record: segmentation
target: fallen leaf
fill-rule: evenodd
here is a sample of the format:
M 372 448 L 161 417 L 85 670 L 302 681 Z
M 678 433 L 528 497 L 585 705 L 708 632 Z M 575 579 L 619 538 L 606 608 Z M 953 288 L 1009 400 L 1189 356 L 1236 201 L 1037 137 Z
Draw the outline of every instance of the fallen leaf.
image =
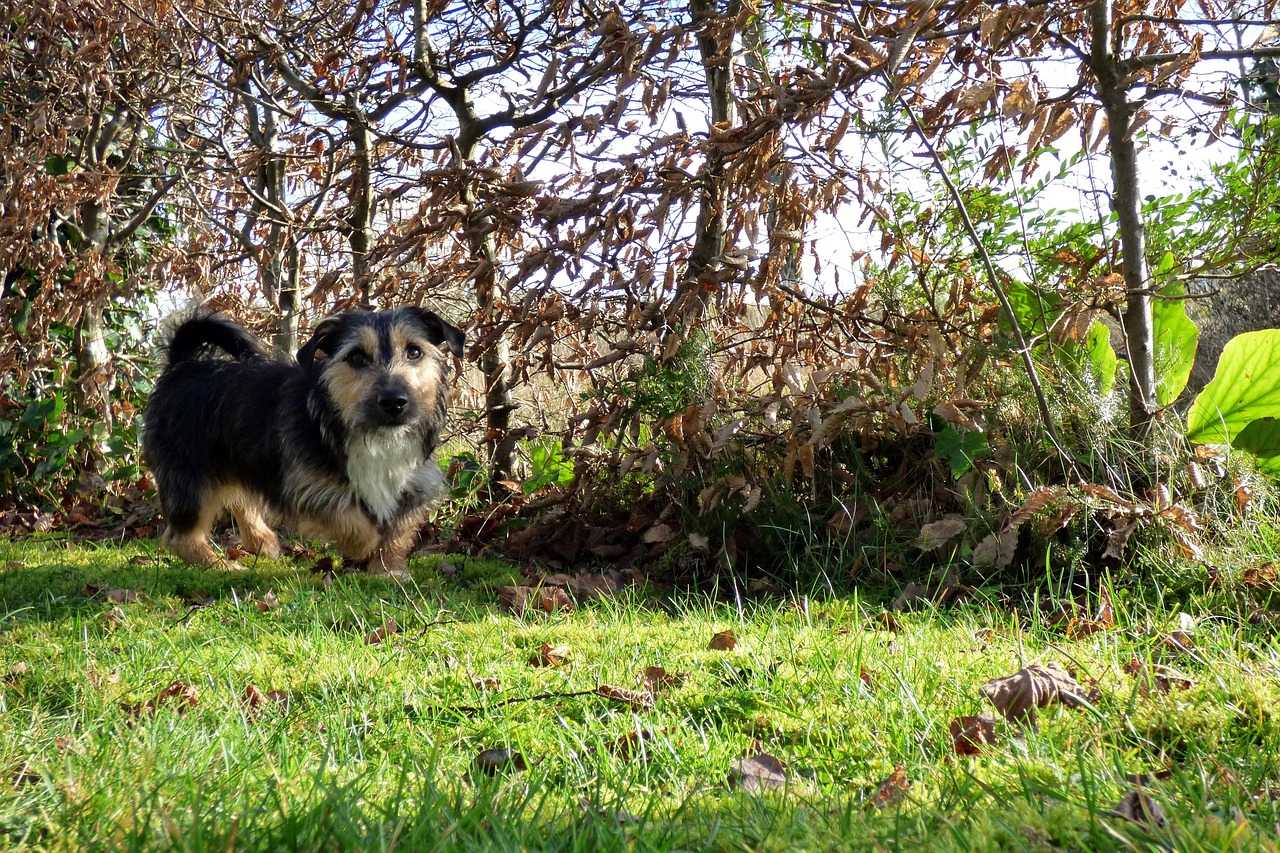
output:
M 564 589 L 559 587 L 543 587 L 539 590 L 540 609 L 547 613 L 564 612 L 571 612 L 575 610 L 575 602 Z
M 225 554 L 227 559 L 233 561 L 238 561 L 247 556 L 248 556 L 247 552 L 235 546 L 232 546 L 225 549 Z
M 597 695 L 625 704 L 633 710 L 637 711 L 650 710 L 654 704 L 654 695 L 648 691 L 631 690 L 602 684 L 596 688 Z
M 24 662 L 16 662 L 3 677 L 2 682 L 7 686 L 13 686 L 19 681 L 28 673 L 29 669 L 28 665 Z
M 739 788 L 751 792 L 755 792 L 786 787 L 786 777 L 785 766 L 775 757 L 766 753 L 761 753 L 735 762 L 730 766 L 728 781 L 730 788 Z
M 969 756 L 983 753 L 984 747 L 996 744 L 995 718 L 988 712 L 972 716 L 962 716 L 951 721 L 949 727 L 955 753 L 962 756 Z
M 534 587 L 522 586 L 499 586 L 495 590 L 499 600 L 499 610 L 518 616 L 523 616 L 529 607 L 529 603 L 535 592 Z
M 572 578 L 566 584 L 569 591 L 578 601 L 606 600 L 615 596 L 622 585 L 622 576 L 614 571 L 605 574 L 595 575 L 584 575 Z
M 549 643 L 543 643 L 539 652 L 529 658 L 529 663 L 534 666 L 543 667 L 559 667 L 565 665 L 571 656 L 571 649 L 568 645 L 554 646 Z
M 900 596 L 891 604 L 890 609 L 899 612 L 920 609 L 927 606 L 944 607 L 960 604 L 967 600 L 972 594 L 972 589 L 960 583 L 953 572 L 949 570 L 935 583 L 927 586 L 911 583 L 907 584 Z
M 643 743 L 653 738 L 655 733 L 649 730 L 636 729 L 608 743 L 605 748 L 615 754 L 625 757 L 629 757 L 640 751 Z
M 1167 653 L 1175 657 L 1188 656 L 1192 654 L 1195 644 L 1189 633 L 1181 630 L 1176 630 L 1171 632 L 1162 639 L 1162 649 Z
M 475 769 L 489 776 L 495 776 L 499 771 L 510 770 L 521 772 L 528 770 L 528 764 L 522 754 L 509 748 L 492 748 L 480 752 L 474 760 L 473 765 Z
M 487 677 L 483 678 L 475 678 L 472 682 L 474 688 L 479 691 L 486 692 L 499 693 L 502 689 L 500 679 L 496 677 Z
M 893 771 L 880 785 L 876 793 L 870 800 L 870 805 L 876 809 L 895 808 L 903 803 L 910 789 L 910 784 L 905 771 L 903 763 L 899 762 L 895 767 Z
M 1005 527 L 999 531 L 991 533 L 980 542 L 974 549 L 970 559 L 973 566 L 980 568 L 990 568 L 1003 569 L 1008 567 L 1012 562 L 1016 550 L 1018 535 L 1017 527 Z
M 242 705 L 248 713 L 255 715 L 263 709 L 272 705 L 276 705 L 287 711 L 289 700 L 288 694 L 281 691 L 270 691 L 265 693 L 253 685 L 249 685 L 246 689 L 241 701 Z
M 121 703 L 121 709 L 134 717 L 153 713 L 159 708 L 167 704 L 174 704 L 180 714 L 197 705 L 200 691 L 197 687 L 180 681 L 175 680 L 162 690 L 152 699 L 137 703 Z
M 966 523 L 962 517 L 955 516 L 942 519 L 923 526 L 914 544 L 916 548 L 926 552 L 938 549 L 954 539 L 965 531 Z
M 890 612 L 877 613 L 876 621 L 885 629 L 892 632 L 896 632 L 900 631 L 900 626 L 894 614 Z
M 389 618 L 384 621 L 382 625 L 367 634 L 364 639 L 365 644 L 372 645 L 381 644 L 386 638 L 399 632 L 399 628 L 394 619 Z
M 91 584 L 86 584 L 81 591 L 86 597 L 93 598 L 100 597 L 113 604 L 136 603 L 146 599 L 146 593 L 121 588 Z
M 55 748 L 59 754 L 65 754 L 69 752 L 79 753 L 82 751 L 78 746 L 74 738 L 70 736 L 58 736 L 54 741 Z
M 859 675 L 860 681 L 869 689 L 874 688 L 876 684 L 876 677 L 873 671 L 865 667 L 860 666 Z
M 732 651 L 736 646 L 737 640 L 732 630 L 730 629 L 714 634 L 707 647 L 711 650 L 722 651 Z
M 675 689 L 681 687 L 687 679 L 687 673 L 668 673 L 662 666 L 651 666 L 646 668 L 643 678 L 643 682 L 650 693 L 656 694 L 668 689 Z
M 1187 678 L 1171 668 L 1158 664 L 1150 665 L 1136 657 L 1123 666 L 1123 670 L 1137 681 L 1139 693 L 1145 697 L 1155 694 L 1164 695 L 1176 688 L 1182 690 L 1190 689 L 1192 682 Z
M 664 544 L 669 543 L 676 533 L 669 525 L 659 523 L 655 525 L 646 531 L 642 537 L 643 541 L 647 544 Z
M 1277 574 L 1277 570 L 1273 562 L 1266 562 L 1259 566 L 1246 569 L 1243 574 L 1242 581 L 1243 585 L 1250 588 L 1269 587 L 1275 587 L 1280 579 Z
M 268 591 L 263 597 L 256 600 L 255 605 L 260 612 L 268 612 L 276 609 L 281 605 L 273 589 Z
M 1132 534 L 1137 528 L 1139 521 L 1138 517 L 1127 517 L 1122 515 L 1112 519 L 1112 528 L 1108 535 L 1107 544 L 1099 559 L 1101 566 L 1108 569 L 1120 569 L 1124 564 L 1124 552 L 1128 541 Z
M 106 631 L 113 631 L 120 625 L 126 621 L 126 613 L 119 607 L 113 607 L 103 613 L 103 624 Z
M 1109 815 L 1136 823 L 1150 825 L 1160 828 L 1164 827 L 1168 821 L 1163 808 L 1144 791 L 1135 788 L 1124 796 L 1110 813 Z
M 1012 675 L 991 680 L 982 686 L 981 690 L 1006 719 L 1035 727 L 1035 709 L 1047 707 L 1055 702 L 1060 701 L 1070 707 L 1078 707 L 1083 703 L 1085 693 L 1072 676 L 1056 663 L 1051 662 L 1043 665 L 1037 664 L 1025 668 Z

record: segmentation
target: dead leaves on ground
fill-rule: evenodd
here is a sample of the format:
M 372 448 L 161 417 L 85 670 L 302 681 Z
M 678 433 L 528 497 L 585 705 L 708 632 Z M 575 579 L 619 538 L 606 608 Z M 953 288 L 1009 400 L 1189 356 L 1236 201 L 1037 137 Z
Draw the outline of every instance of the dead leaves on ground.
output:
M 777 758 L 767 753 L 760 753 L 753 756 L 741 759 L 732 763 L 729 770 L 728 784 L 731 789 L 739 788 L 749 792 L 758 792 L 786 787 L 787 781 L 785 765 Z
M 588 574 L 573 576 L 562 574 L 555 574 L 535 577 L 536 583 L 528 585 L 504 585 L 495 588 L 501 610 L 516 616 L 523 616 L 530 611 L 548 613 L 572 612 L 583 603 L 613 598 L 624 585 L 624 577 L 615 571 L 602 574 Z
M 981 691 L 1004 717 L 1012 722 L 1025 724 L 1034 728 L 1036 724 L 1036 709 L 1043 709 L 1060 702 L 1068 707 L 1077 708 L 1087 703 L 1086 693 L 1069 673 L 1056 663 L 1051 662 L 1046 664 L 1033 664 L 1009 676 L 991 680 L 982 686 Z
M 738 641 L 731 629 L 715 633 L 708 644 L 708 650 L 719 651 L 732 651 L 736 646 Z
M 120 703 L 121 710 L 130 716 L 137 717 L 154 714 L 160 707 L 173 706 L 180 714 L 198 705 L 200 693 L 199 688 L 176 679 L 151 699 L 136 703 Z

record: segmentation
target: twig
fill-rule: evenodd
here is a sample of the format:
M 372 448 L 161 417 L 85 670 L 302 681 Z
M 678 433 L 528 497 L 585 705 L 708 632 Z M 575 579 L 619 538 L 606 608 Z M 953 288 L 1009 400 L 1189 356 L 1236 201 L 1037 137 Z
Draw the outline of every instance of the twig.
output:
M 425 710 L 459 714 L 466 716 L 473 716 L 484 710 L 500 708 L 514 704 L 551 699 L 574 698 L 591 695 L 599 695 L 595 689 L 572 692 L 550 692 L 521 697 L 516 697 L 504 700 L 485 707 L 477 706 L 442 706 L 430 705 L 424 706 Z M 406 706 L 406 710 L 412 713 L 417 713 L 411 706 Z

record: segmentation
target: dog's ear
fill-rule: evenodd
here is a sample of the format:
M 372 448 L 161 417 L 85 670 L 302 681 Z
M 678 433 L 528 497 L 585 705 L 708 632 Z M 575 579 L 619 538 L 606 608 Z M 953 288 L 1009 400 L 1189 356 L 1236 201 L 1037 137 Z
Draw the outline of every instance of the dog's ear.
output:
M 296 355 L 297 363 L 307 371 L 313 368 L 317 355 L 326 356 L 331 355 L 338 343 L 339 335 L 343 324 L 340 316 L 326 318 L 316 326 L 311 337 L 298 351 Z
M 415 306 L 411 306 L 406 309 L 426 330 L 428 339 L 432 344 L 439 345 L 444 344 L 456 356 L 460 358 L 464 355 L 463 347 L 465 340 L 465 334 L 461 330 L 445 321 L 433 312 Z

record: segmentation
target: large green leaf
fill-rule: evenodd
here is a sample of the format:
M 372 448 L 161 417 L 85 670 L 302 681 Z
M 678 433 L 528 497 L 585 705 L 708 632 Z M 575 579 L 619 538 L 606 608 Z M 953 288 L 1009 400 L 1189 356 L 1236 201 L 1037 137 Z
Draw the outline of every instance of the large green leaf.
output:
M 1228 343 L 1221 354 L 1214 378 L 1197 397 L 1188 414 L 1188 438 L 1199 443 L 1226 443 L 1256 453 L 1266 469 L 1280 463 L 1280 444 L 1276 440 L 1275 422 L 1266 420 L 1280 418 L 1280 328 L 1240 334 Z M 1251 426 L 1256 422 L 1264 422 L 1258 426 Z
M 1155 363 L 1157 375 L 1157 400 L 1160 407 L 1167 407 L 1175 401 L 1185 387 L 1194 363 L 1199 337 L 1199 330 L 1186 314 L 1183 285 L 1175 281 L 1160 290 L 1160 296 L 1166 297 L 1153 299 L 1153 326 L 1155 341 Z
M 1090 362 L 1099 393 L 1104 397 L 1110 394 L 1114 384 L 1119 359 L 1110 341 L 1110 331 L 1105 324 L 1095 321 L 1091 326 L 1085 341 L 1084 346 Z
M 1021 331 L 1029 339 L 1045 336 L 1062 309 L 1062 298 L 1055 293 L 1015 281 L 1008 281 L 1005 286 L 1007 295 Z M 1001 327 L 1007 330 L 1010 328 L 1007 317 L 1001 316 Z
M 1280 421 L 1271 416 L 1253 421 L 1236 436 L 1233 442 L 1234 447 L 1250 452 L 1257 457 L 1260 468 L 1272 474 L 1280 474 Z

